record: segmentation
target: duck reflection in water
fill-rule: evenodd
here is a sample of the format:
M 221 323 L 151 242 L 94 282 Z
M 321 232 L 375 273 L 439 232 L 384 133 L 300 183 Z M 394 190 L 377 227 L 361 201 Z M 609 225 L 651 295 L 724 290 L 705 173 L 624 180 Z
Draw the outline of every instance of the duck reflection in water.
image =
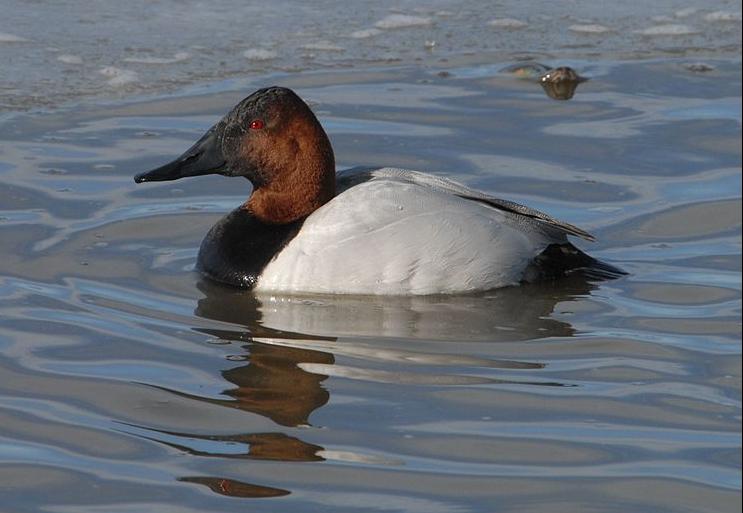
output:
M 502 289 L 489 295 L 416 298 L 333 297 L 293 298 L 265 297 L 203 281 L 198 284 L 205 297 L 199 300 L 195 315 L 232 326 L 194 329 L 218 340 L 243 344 L 245 364 L 223 370 L 222 377 L 234 386 L 223 392 L 225 399 L 187 395 L 193 399 L 258 414 L 284 427 L 271 432 L 214 435 L 147 428 L 148 438 L 199 457 L 297 462 L 323 461 L 328 453 L 324 447 L 299 439 L 291 428 L 311 425 L 312 413 L 329 402 L 329 391 L 322 384 L 329 377 L 321 370 L 336 368 L 336 354 L 378 359 L 388 357 L 393 363 L 447 365 L 451 363 L 496 369 L 541 370 L 544 363 L 466 358 L 455 355 L 416 353 L 400 347 L 378 349 L 369 339 L 370 334 L 381 338 L 439 339 L 497 341 L 514 341 L 556 336 L 569 337 L 576 331 L 569 323 L 553 318 L 552 313 L 557 304 L 589 293 L 594 286 L 589 280 L 577 276 L 556 284 Z M 219 494 L 240 497 L 272 497 L 289 494 L 287 490 L 212 476 L 183 476 L 179 481 L 200 484 Z M 444 381 L 426 381 L 429 377 L 411 370 L 399 384 L 468 384 L 476 381 L 459 381 L 439 370 L 436 376 Z M 559 383 L 520 380 L 514 381 L 484 378 L 477 383 L 513 383 L 548 386 L 564 386 Z M 351 340 L 339 340 L 336 335 L 352 335 L 365 339 L 364 345 Z M 375 379 L 368 369 L 361 379 Z
M 294 338 L 306 339 L 311 336 L 272 329 L 261 325 L 261 302 L 249 293 L 238 294 L 241 300 L 236 302 L 225 297 L 226 288 L 218 287 L 222 294 L 209 295 L 215 285 L 204 281 L 200 287 L 202 291 L 207 291 L 207 296 L 199 301 L 196 311 L 198 317 L 243 325 L 245 329 L 226 330 L 220 329 L 198 329 L 204 333 L 222 340 L 233 342 L 245 342 L 246 358 L 249 364 L 225 370 L 221 373 L 225 379 L 237 387 L 223 393 L 237 400 L 224 404 L 230 406 L 262 415 L 283 426 L 293 427 L 309 424 L 309 416 L 313 411 L 327 403 L 330 394 L 320 385 L 328 376 L 305 371 L 300 367 L 302 363 L 331 365 L 336 361 L 331 353 L 307 349 L 296 348 L 289 345 L 264 344 L 257 340 L 264 337 L 289 341 Z
M 293 427 L 309 425 L 309 418 L 312 412 L 328 402 L 329 393 L 320 385 L 328 376 L 304 371 L 299 363 L 334 364 L 334 357 L 330 353 L 256 342 L 253 337 L 266 336 L 287 338 L 295 335 L 262 327 L 259 323 L 260 315 L 259 302 L 254 299 L 248 301 L 253 307 L 242 310 L 241 322 L 246 322 L 246 329 L 197 329 L 212 337 L 231 342 L 246 342 L 242 347 L 246 352 L 243 359 L 249 363 L 221 371 L 224 379 L 236 387 L 224 390 L 223 394 L 233 399 L 215 399 L 179 393 L 194 399 L 254 413 L 270 419 L 280 426 Z M 168 438 L 159 440 L 168 445 L 198 456 L 211 456 L 288 461 L 323 461 L 318 454 L 323 448 L 317 445 L 306 443 L 294 437 L 281 432 L 256 433 L 229 435 L 207 435 L 157 430 Z M 220 321 L 235 322 L 229 309 L 224 309 L 220 302 L 209 301 L 208 297 L 200 301 L 196 311 L 197 315 Z M 208 441 L 219 446 L 226 443 L 247 448 L 244 452 L 219 453 L 203 449 L 201 444 L 198 449 L 175 441 L 193 439 Z M 241 301 L 242 307 L 248 307 L 246 301 Z
M 281 426 L 292 427 L 308 425 L 310 413 L 328 402 L 329 393 L 320 385 L 328 376 L 308 372 L 299 367 L 299 363 L 306 362 L 333 365 L 334 355 L 325 352 L 262 344 L 251 339 L 258 334 L 287 337 L 292 335 L 263 328 L 258 323 L 260 317 L 257 299 L 254 307 L 243 310 L 242 321 L 247 322 L 246 330 L 199 329 L 204 333 L 229 342 L 244 341 L 248 364 L 224 370 L 222 376 L 236 387 L 222 392 L 234 400 L 222 400 L 193 396 L 191 398 L 251 412 L 269 418 Z M 293 462 L 325 461 L 321 455 L 324 447 L 306 442 L 282 432 L 242 433 L 231 435 L 213 435 L 149 429 L 151 439 L 194 456 Z M 288 495 L 290 491 L 281 488 L 245 482 L 225 477 L 196 475 L 177 478 L 181 482 L 198 484 L 207 487 L 216 494 L 242 498 L 268 498 Z M 197 315 L 223 321 L 235 322 L 220 305 L 202 299 L 197 309 Z M 244 451 L 235 451 L 235 447 L 245 447 Z

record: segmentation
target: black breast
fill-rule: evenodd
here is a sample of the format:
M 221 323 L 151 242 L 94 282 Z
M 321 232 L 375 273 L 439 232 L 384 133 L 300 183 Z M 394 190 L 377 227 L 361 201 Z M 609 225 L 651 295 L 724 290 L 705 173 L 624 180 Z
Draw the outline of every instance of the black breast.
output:
M 304 219 L 283 225 L 275 225 L 262 222 L 244 208 L 237 208 L 224 217 L 212 227 L 202 242 L 197 261 L 197 269 L 208 277 L 216 281 L 243 288 L 252 288 L 265 267 L 298 232 L 302 225 Z

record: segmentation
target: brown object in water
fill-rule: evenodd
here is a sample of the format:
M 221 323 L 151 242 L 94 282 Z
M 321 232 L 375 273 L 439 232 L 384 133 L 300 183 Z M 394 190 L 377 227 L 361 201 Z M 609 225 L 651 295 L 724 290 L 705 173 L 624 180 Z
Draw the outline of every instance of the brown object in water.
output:
M 572 68 L 564 66 L 549 70 L 541 76 L 539 80 L 546 94 L 551 98 L 557 100 L 568 100 L 573 97 L 577 87 L 581 83 L 589 79 L 580 76 Z

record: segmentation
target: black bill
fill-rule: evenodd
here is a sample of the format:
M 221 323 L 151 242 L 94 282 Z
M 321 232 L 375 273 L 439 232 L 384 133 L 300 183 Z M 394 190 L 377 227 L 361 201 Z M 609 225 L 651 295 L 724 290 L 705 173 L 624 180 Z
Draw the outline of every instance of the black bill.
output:
M 198 176 L 210 174 L 221 174 L 226 171 L 226 160 L 222 152 L 217 129 L 215 125 L 197 142 L 177 159 L 169 163 L 150 171 L 138 174 L 134 178 L 136 183 L 174 180 L 186 177 Z

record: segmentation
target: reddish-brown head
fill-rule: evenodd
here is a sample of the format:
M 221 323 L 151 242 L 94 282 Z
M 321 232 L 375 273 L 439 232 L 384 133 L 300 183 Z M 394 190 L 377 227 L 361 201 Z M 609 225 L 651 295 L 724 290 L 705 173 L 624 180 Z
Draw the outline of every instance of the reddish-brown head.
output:
M 290 88 L 272 87 L 259 90 L 243 100 L 191 148 L 174 162 L 135 177 L 136 182 L 166 180 L 211 173 L 246 177 L 253 183 L 254 190 L 245 207 L 264 222 L 279 224 L 289 223 L 306 216 L 331 199 L 335 192 L 335 168 L 332 148 L 325 132 L 308 106 Z

